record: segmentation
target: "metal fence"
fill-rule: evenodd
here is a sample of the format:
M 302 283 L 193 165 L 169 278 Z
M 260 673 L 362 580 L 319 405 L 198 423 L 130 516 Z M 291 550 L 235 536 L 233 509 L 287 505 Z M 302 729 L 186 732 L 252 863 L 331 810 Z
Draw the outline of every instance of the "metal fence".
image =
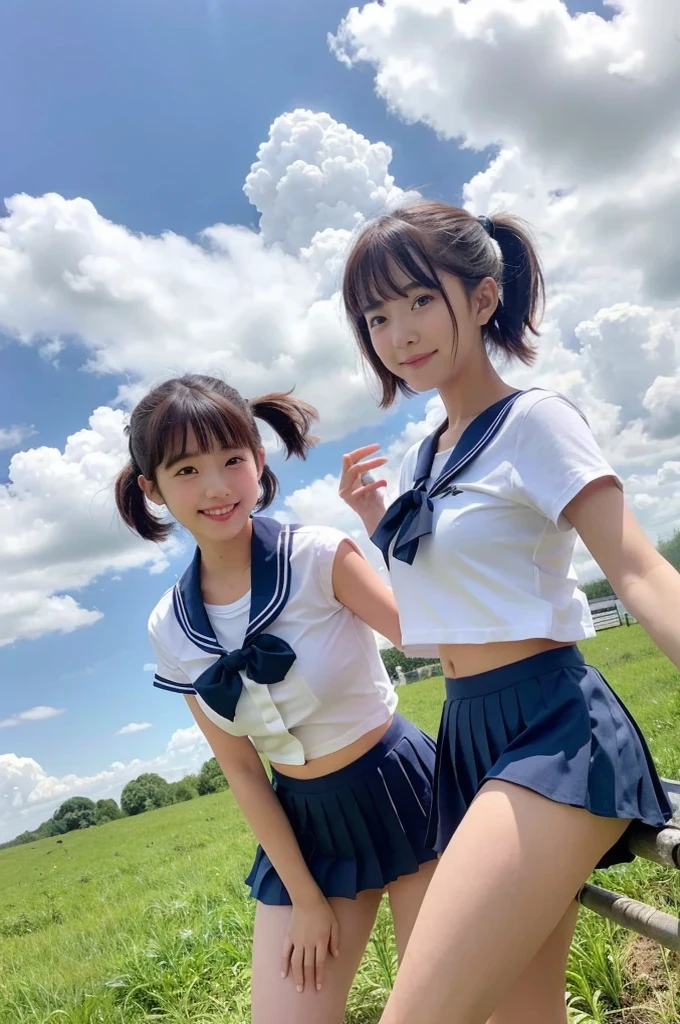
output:
M 589 601 L 591 613 L 596 631 L 630 624 L 636 622 L 635 618 L 626 610 L 617 598 L 599 599 Z

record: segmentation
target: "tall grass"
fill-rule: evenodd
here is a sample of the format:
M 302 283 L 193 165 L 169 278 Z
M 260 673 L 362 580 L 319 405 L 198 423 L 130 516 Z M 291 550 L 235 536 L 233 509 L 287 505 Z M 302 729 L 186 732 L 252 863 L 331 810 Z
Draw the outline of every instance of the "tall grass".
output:
M 243 884 L 255 846 L 230 793 L 221 793 L 96 828 L 0 852 L 0 1024 L 149 1024 L 246 1024 L 249 1020 L 249 969 L 253 906 Z M 583 910 L 570 959 L 567 994 L 571 1024 L 670 1024 L 680 1019 L 680 985 L 676 958 Z M 663 774 L 680 777 L 680 691 L 678 674 L 637 627 L 614 629 L 583 645 L 586 654 L 607 676 L 637 716 Z M 384 905 L 349 1000 L 346 1024 L 376 1024 L 396 973 L 396 953 L 389 915 Z M 596 881 L 676 914 L 680 913 L 680 874 L 638 861 L 602 874 Z M 427 680 L 400 689 L 402 712 L 435 735 L 444 694 L 441 680 Z

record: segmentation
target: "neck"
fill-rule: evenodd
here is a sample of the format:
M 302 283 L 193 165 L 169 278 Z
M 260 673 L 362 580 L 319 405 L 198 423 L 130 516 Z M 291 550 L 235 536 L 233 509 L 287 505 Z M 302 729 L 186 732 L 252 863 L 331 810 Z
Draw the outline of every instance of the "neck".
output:
M 227 582 L 238 579 L 243 579 L 250 569 L 251 558 L 252 520 L 250 517 L 243 529 L 232 539 L 217 543 L 202 541 L 198 544 L 201 554 L 201 575 L 203 585 L 208 581 L 215 582 Z
M 438 389 L 446 411 L 448 426 L 442 437 L 457 437 L 477 415 L 504 397 L 517 390 L 505 383 L 498 374 L 483 350 L 483 359 L 472 362 L 448 384 Z

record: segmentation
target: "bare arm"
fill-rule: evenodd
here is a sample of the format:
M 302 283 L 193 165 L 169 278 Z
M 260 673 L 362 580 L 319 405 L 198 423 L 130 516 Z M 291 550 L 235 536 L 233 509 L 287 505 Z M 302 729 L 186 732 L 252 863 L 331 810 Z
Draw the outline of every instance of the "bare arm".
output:
M 294 902 L 302 905 L 314 902 L 321 898 L 321 893 L 308 870 L 289 822 L 272 788 L 259 755 L 248 738 L 231 736 L 208 719 L 204 714 L 194 696 L 186 696 L 186 700 L 197 723 L 209 744 L 227 780 L 236 800 L 258 841 L 266 852 Z
M 638 620 L 663 653 L 680 669 L 680 575 L 653 546 L 625 502 L 622 492 L 613 479 L 605 478 L 586 486 L 567 507 L 564 514 L 577 531 L 624 605 Z
M 334 560 L 332 578 L 333 588 L 336 598 L 360 619 L 394 644 L 396 648 L 401 648 L 401 632 L 398 611 L 392 591 L 368 563 L 356 547 L 348 540 L 343 540 L 339 546 Z

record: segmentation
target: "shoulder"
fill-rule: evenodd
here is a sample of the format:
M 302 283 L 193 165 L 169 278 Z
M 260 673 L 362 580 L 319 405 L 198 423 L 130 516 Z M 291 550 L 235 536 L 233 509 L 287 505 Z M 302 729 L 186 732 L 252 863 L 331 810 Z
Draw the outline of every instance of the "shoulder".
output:
M 318 552 L 337 549 L 343 540 L 350 540 L 347 534 L 340 530 L 330 526 L 322 525 L 303 525 L 294 528 L 293 537 L 293 556 L 311 555 Z
M 525 423 L 540 424 L 544 428 L 549 429 L 554 426 L 559 428 L 565 424 L 577 424 L 589 428 L 588 420 L 583 412 L 573 400 L 560 392 L 536 388 L 522 394 L 515 402 L 513 408 L 513 418 L 519 426 Z
M 161 641 L 167 640 L 169 634 L 175 624 L 175 617 L 173 605 L 173 587 L 170 587 L 163 595 L 157 603 L 150 614 L 148 620 L 147 627 L 149 635 L 154 639 Z
M 325 608 L 329 605 L 335 608 L 340 606 L 334 593 L 333 574 L 336 557 L 341 546 L 345 541 L 355 549 L 358 547 L 348 534 L 331 526 L 315 526 L 298 526 L 293 536 L 293 555 L 291 561 L 293 569 L 298 581 L 297 591 L 309 604 L 319 604 Z

